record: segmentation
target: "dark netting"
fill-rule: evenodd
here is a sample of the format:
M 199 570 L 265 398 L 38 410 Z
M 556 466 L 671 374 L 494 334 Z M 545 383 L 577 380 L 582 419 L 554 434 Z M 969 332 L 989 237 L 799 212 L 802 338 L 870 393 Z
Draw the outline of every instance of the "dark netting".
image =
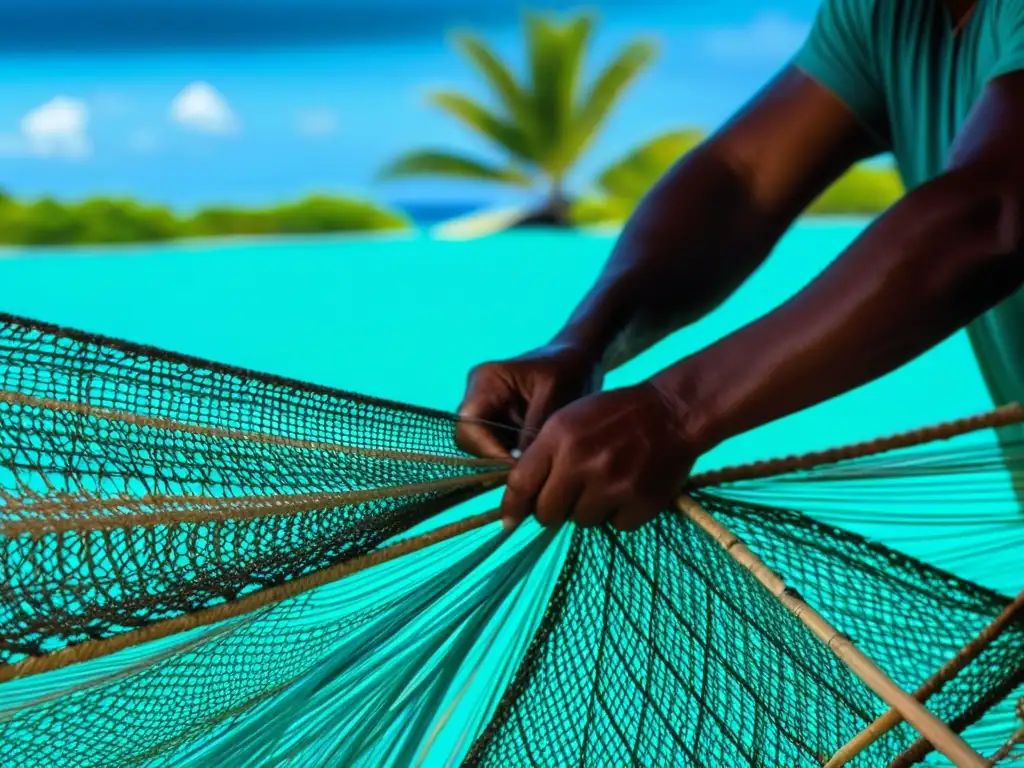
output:
M 466 763 L 472 766 L 818 766 L 888 708 L 709 536 L 678 513 L 668 513 L 637 533 L 620 534 L 607 530 L 577 530 L 552 601 L 517 676 Z M 1004 597 L 849 533 L 782 509 L 739 503 L 704 492 L 694 498 L 739 537 L 811 605 L 845 633 L 905 690 L 913 690 L 983 629 L 1009 601 Z M 955 721 L 982 700 L 993 699 L 973 713 L 976 720 L 1024 680 L 1024 623 L 1019 621 L 927 704 L 942 720 Z M 911 727 L 903 724 L 861 755 L 853 765 L 885 766 L 917 738 Z
M 453 684 L 446 674 L 474 656 L 450 640 L 460 632 L 486 637 L 487 601 L 501 602 L 516 574 L 503 573 L 499 566 L 517 558 L 529 565 L 538 555 L 535 537 L 521 537 L 502 555 L 489 535 L 477 531 L 442 549 L 417 552 L 235 619 L 55 671 L 0 685 L 0 743 L 3 747 L 3 765 L 14 768 L 144 766 L 281 765 L 310 766 L 330 765 L 409 766 L 424 737 L 424 729 L 445 707 L 433 697 Z M 433 671 L 418 690 L 411 676 L 422 669 Z M 538 582 L 533 587 L 542 605 L 547 593 Z M 507 651 L 517 659 L 523 650 L 513 644 Z M 326 759 L 321 752 L 340 751 Z
M 0 575 L 6 590 L 0 609 L 0 665 L 8 665 L 86 641 L 104 638 L 231 601 L 369 551 L 434 514 L 492 487 L 503 467 L 467 456 L 455 446 L 453 416 L 244 372 L 149 349 L 0 317 L 0 534 Z

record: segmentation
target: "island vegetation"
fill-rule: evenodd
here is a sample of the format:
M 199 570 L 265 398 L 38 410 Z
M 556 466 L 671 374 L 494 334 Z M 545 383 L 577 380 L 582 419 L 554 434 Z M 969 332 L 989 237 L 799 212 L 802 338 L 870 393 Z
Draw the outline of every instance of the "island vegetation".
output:
M 63 202 L 47 197 L 23 202 L 0 192 L 0 243 L 26 246 L 145 242 L 197 237 L 253 235 L 258 236 L 405 229 L 410 222 L 403 214 L 361 199 L 320 195 L 310 196 L 295 202 L 266 208 L 252 208 L 228 206 L 205 207 L 191 213 L 181 213 L 164 206 L 144 204 L 130 199 L 97 197 L 75 202 Z
M 382 170 L 382 178 L 394 178 L 426 175 L 489 181 L 540 192 L 541 200 L 523 218 L 520 224 L 572 225 L 571 202 L 565 181 L 597 135 L 623 94 L 656 57 L 654 43 L 636 39 L 619 51 L 588 84 L 582 76 L 595 19 L 587 13 L 576 14 L 563 22 L 550 15 L 531 12 L 525 15 L 527 76 L 521 79 L 486 43 L 471 33 L 457 33 L 453 38 L 454 45 L 466 57 L 492 92 L 491 106 L 452 90 L 431 93 L 428 101 L 495 146 L 504 161 L 497 164 L 445 149 L 425 149 L 404 154 Z
M 487 104 L 453 91 L 438 91 L 429 95 L 429 102 L 493 145 L 502 162 L 496 164 L 444 149 L 419 150 L 403 155 L 382 170 L 382 177 L 432 176 L 487 181 L 538 191 L 541 200 L 518 219 L 518 226 L 541 224 L 563 226 L 623 223 L 649 188 L 678 159 L 701 142 L 701 131 L 686 129 L 656 135 L 599 174 L 588 193 L 575 198 L 566 190 L 566 180 L 628 88 L 656 58 L 654 43 L 639 39 L 625 46 L 587 86 L 580 83 L 587 48 L 595 21 L 588 13 L 571 16 L 564 22 L 548 14 L 525 14 L 526 77 L 518 77 L 483 40 L 467 32 L 454 35 L 453 44 L 465 56 L 492 92 Z M 902 195 L 902 186 L 894 168 L 864 165 L 853 168 L 808 208 L 808 214 L 867 215 L 880 213 Z
M 809 206 L 806 213 L 810 215 L 850 215 L 854 216 L 873 215 L 883 212 L 903 196 L 905 189 L 897 170 L 890 164 L 863 164 L 852 167 Z

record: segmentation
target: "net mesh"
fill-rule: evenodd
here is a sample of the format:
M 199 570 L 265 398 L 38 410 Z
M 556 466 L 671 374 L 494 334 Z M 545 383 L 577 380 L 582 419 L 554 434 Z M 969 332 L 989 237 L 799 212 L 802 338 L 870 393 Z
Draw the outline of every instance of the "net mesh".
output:
M 667 514 L 635 534 L 621 535 L 609 530 L 577 531 L 550 608 L 515 680 L 468 760 L 468 765 L 550 765 L 817 766 L 888 708 L 709 536 L 679 515 Z M 845 632 L 905 690 L 913 690 L 984 628 L 1009 600 L 848 533 L 781 509 L 733 502 L 704 492 L 696 497 L 702 507 L 742 538 L 812 606 Z M 1024 675 L 1024 624 L 1018 622 L 928 703 L 941 719 L 952 720 L 996 688 L 1006 696 Z M 917 737 L 909 726 L 902 725 L 861 755 L 855 765 L 886 765 Z
M 294 382 L 0 315 L 0 708 L 0 745 L 10 766 L 263 765 L 696 766 L 819 766 L 887 707 L 708 534 L 673 510 L 631 535 L 604 529 L 545 531 L 531 522 L 509 537 L 490 527 L 472 528 L 396 557 L 385 556 L 397 539 L 467 515 L 464 502 L 500 484 L 507 466 L 463 454 L 454 440 L 454 416 Z M 1010 601 L 1002 594 L 804 514 L 802 506 L 766 503 L 773 495 L 808 500 L 813 494 L 751 484 L 743 492 L 705 491 L 693 496 L 906 690 L 913 690 L 982 630 Z M 1007 738 L 1024 674 L 1024 623 L 1018 620 L 927 703 L 980 750 L 993 750 Z M 900 483 L 956 477 L 965 491 L 956 504 L 992 502 L 978 478 L 995 476 L 1006 497 L 1016 499 L 1002 464 L 1013 454 L 974 448 L 908 463 L 847 462 L 830 468 L 806 488 L 841 488 L 847 515 L 863 500 L 881 497 L 874 473 Z M 854 765 L 887 765 L 916 740 L 915 731 L 902 724 L 862 754 Z M 1020 533 L 1016 507 L 1011 518 L 987 514 L 992 523 Z

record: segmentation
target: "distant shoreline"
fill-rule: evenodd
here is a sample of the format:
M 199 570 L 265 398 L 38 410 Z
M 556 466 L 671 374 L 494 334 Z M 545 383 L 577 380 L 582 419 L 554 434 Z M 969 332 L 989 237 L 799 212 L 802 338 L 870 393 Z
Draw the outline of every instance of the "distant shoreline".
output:
M 222 246 L 227 248 L 260 245 L 294 244 L 324 242 L 347 241 L 374 242 L 418 239 L 425 234 L 418 228 L 390 230 L 341 231 L 328 233 L 245 235 L 224 235 L 187 237 L 165 240 L 77 244 L 73 243 L 35 246 L 0 243 L 0 258 L 23 255 L 45 255 L 48 251 L 57 254 L 76 254 L 87 255 L 91 252 L 100 252 L 104 255 L 116 255 L 123 252 L 142 251 L 146 252 L 204 250 Z
M 11 258 L 41 256 L 123 256 L 182 251 L 243 248 L 252 246 L 263 247 L 292 244 L 369 243 L 417 240 L 440 240 L 430 235 L 431 223 L 415 222 L 413 226 L 405 229 L 388 230 L 344 231 L 329 233 L 203 236 L 151 241 L 45 245 L 16 245 L 0 243 L 0 258 Z M 623 228 L 617 225 L 559 229 L 512 229 L 481 236 L 480 240 L 496 236 L 513 237 L 549 236 L 616 238 Z M 793 226 L 846 226 L 869 223 L 873 217 L 857 215 L 813 215 L 801 216 Z

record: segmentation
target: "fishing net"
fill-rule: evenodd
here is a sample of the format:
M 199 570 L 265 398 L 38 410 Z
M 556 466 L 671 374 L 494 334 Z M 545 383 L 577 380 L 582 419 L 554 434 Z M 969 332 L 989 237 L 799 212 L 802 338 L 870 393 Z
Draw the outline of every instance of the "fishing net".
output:
M 665 515 L 635 534 L 577 531 L 548 614 L 496 716 L 468 763 L 475 765 L 709 765 L 818 766 L 887 707 L 787 610 L 701 530 L 678 515 Z M 853 637 L 858 646 L 906 690 L 913 690 L 982 630 L 1006 603 L 1006 599 L 844 532 L 781 509 L 734 503 L 706 493 L 695 497 L 702 507 L 742 538 L 810 604 Z M 946 722 L 958 717 L 978 700 L 998 688 L 1004 697 L 1024 679 L 1024 626 L 1005 632 L 986 652 L 929 701 L 929 708 Z M 917 737 L 905 724 L 864 752 L 856 764 L 885 766 Z
M 502 533 L 482 496 L 501 484 L 507 464 L 471 457 L 457 447 L 453 415 L 339 392 L 10 317 L 0 317 L 0 741 L 9 766 L 314 766 L 819 766 L 890 708 L 703 526 L 674 509 L 630 535 L 605 529 L 545 530 L 530 521 L 511 534 Z M 1019 579 L 1024 533 L 1013 488 L 1024 450 L 988 437 L 856 458 L 840 454 L 770 479 L 734 473 L 690 494 L 696 504 L 743 541 L 799 596 L 847 635 L 899 686 L 912 692 L 1006 612 Z M 927 701 L 927 707 L 983 754 L 995 753 L 1015 727 L 1013 703 L 1024 691 L 1024 618 L 1016 614 Z M 852 528 L 898 523 L 925 538 L 936 526 L 953 535 L 945 562 L 928 562 L 883 546 Z M 937 759 L 908 724 L 898 724 L 857 755 L 854 765 Z M 971 568 L 1006 581 L 995 586 L 963 577 Z

